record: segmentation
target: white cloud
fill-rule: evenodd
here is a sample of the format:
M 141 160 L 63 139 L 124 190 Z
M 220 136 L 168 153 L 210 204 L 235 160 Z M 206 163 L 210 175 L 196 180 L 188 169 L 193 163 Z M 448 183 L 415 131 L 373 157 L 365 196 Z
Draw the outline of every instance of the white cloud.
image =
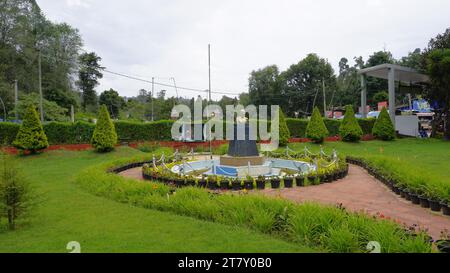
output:
M 77 7 L 88 8 L 90 7 L 89 3 L 88 3 L 84 0 L 66 0 L 66 2 L 67 6 L 72 7 Z

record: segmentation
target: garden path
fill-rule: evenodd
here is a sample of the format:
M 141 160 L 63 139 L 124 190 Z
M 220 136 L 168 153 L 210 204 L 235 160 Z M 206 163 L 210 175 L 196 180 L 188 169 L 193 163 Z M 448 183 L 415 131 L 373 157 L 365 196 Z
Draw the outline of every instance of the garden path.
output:
M 365 170 L 358 166 L 350 165 L 348 176 L 336 182 L 307 187 L 299 187 L 279 189 L 267 189 L 263 191 L 264 194 L 272 196 L 278 196 L 298 202 L 313 201 L 325 204 L 330 204 L 335 205 L 342 204 L 342 206 L 352 211 L 365 211 L 366 213 L 392 219 L 408 226 L 417 225 L 422 228 L 426 228 L 431 236 L 435 239 L 439 239 L 441 231 L 446 229 L 450 231 L 450 216 L 445 216 L 438 212 L 433 212 L 429 209 L 425 209 L 406 200 L 393 193 L 389 188 L 373 177 Z

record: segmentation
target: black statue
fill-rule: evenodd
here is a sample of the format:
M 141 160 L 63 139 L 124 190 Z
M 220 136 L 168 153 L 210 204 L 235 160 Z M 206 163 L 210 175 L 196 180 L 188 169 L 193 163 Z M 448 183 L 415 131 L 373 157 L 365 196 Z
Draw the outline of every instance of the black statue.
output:
M 259 156 L 259 151 L 258 153 L 257 147 L 256 140 L 250 140 L 249 137 L 250 133 L 250 128 L 248 123 L 246 123 L 245 126 L 245 140 L 237 140 L 237 129 L 238 125 L 234 125 L 234 140 L 230 140 L 229 142 L 228 155 L 234 157 L 240 157 Z

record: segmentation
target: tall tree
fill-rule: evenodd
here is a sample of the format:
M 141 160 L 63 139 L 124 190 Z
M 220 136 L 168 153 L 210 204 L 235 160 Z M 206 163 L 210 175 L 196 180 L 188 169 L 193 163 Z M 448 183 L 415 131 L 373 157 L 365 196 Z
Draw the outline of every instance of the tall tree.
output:
M 125 100 L 120 96 L 118 92 L 112 89 L 102 92 L 99 98 L 99 104 L 101 105 L 105 105 L 109 112 L 112 118 L 119 118 L 119 111 L 124 108 L 125 104 Z
M 249 94 L 251 102 L 256 105 L 268 105 L 277 104 L 279 103 L 274 103 L 280 101 L 281 97 L 280 81 L 279 76 L 279 70 L 276 65 L 273 65 L 251 72 L 249 79 Z
M 345 105 L 349 105 L 358 106 L 358 99 L 360 95 L 360 83 L 359 76 L 357 73 L 358 67 L 361 63 L 356 62 L 355 66 L 350 66 L 348 63 L 348 59 L 342 57 L 339 63 L 339 74 L 337 78 L 337 88 L 336 92 L 333 97 L 332 106 L 337 105 L 341 106 Z M 362 58 L 360 57 L 359 61 L 363 62 Z
M 282 97 L 278 100 L 288 116 L 293 116 L 295 112 L 306 113 L 311 113 L 314 107 L 317 106 L 323 113 L 323 80 L 325 84 L 326 96 L 327 102 L 330 101 L 332 92 L 336 87 L 336 79 L 333 68 L 329 62 L 315 54 L 309 54 L 306 58 L 302 60 L 297 64 L 291 65 L 287 71 L 281 73 L 280 77 L 283 83 L 282 92 Z
M 427 61 L 428 65 L 427 67 L 431 80 L 431 87 L 429 97 L 437 101 L 442 107 L 441 116 L 444 117 L 444 135 L 447 140 L 450 140 L 450 94 L 449 90 L 450 82 L 450 48 L 446 49 L 436 49 L 428 53 L 427 57 Z
M 103 77 L 101 70 L 105 68 L 100 65 L 101 57 L 97 56 L 94 52 L 81 54 L 79 60 L 80 65 L 79 72 L 79 80 L 76 82 L 82 91 L 82 96 L 83 98 L 82 103 L 83 109 L 87 111 L 94 112 L 97 108 L 97 95 L 95 89 L 95 87 L 100 83 L 97 81 Z

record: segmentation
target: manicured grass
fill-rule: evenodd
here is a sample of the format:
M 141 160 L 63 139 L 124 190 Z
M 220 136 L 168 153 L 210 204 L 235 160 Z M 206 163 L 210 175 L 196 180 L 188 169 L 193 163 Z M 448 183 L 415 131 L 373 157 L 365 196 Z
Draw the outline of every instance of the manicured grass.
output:
M 81 252 L 310 252 L 315 250 L 251 230 L 213 223 L 153 210 L 135 207 L 94 196 L 86 192 L 73 182 L 73 176 L 86 167 L 106 161 L 143 154 L 135 149 L 121 148 L 114 152 L 106 154 L 98 154 L 91 151 L 78 152 L 56 151 L 29 157 L 21 157 L 19 161 L 25 174 L 38 196 L 39 203 L 32 209 L 30 214 L 20 221 L 16 231 L 0 230 L 0 252 L 68 252 L 65 245 L 70 241 L 81 242 Z M 6 223 L 3 219 L 2 226 Z
M 423 185 L 427 186 L 429 191 L 443 199 L 450 200 L 450 142 L 432 139 L 398 139 L 394 141 L 371 141 L 355 143 L 335 142 L 325 142 L 323 145 L 325 151 L 329 153 L 335 148 L 340 155 L 347 155 L 361 157 L 373 162 L 378 166 L 391 172 L 414 185 Z M 297 151 L 303 151 L 305 144 L 312 152 L 319 152 L 320 145 L 299 143 L 293 143 L 288 146 Z

